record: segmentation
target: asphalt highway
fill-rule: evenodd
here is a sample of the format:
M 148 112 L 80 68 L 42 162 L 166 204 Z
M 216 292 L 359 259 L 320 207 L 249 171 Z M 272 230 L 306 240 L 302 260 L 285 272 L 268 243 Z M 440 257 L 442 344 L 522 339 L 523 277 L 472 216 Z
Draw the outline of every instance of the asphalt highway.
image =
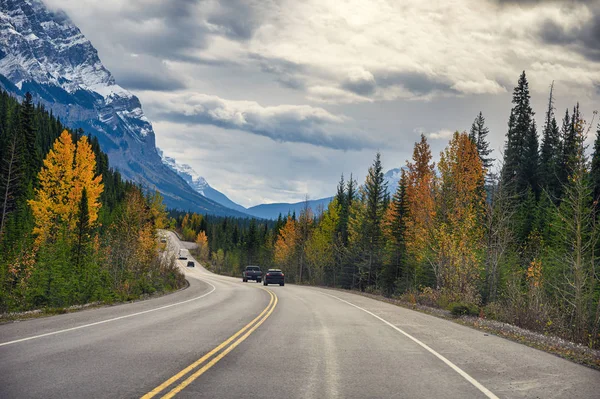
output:
M 190 287 L 169 295 L 143 301 L 0 325 L 0 398 L 335 398 L 600 398 L 600 372 L 531 348 L 451 322 L 346 292 L 291 284 L 264 287 L 260 284 L 212 274 L 196 263 L 196 268 L 186 268 L 186 261 L 179 261 Z M 185 245 L 169 232 L 170 250 L 177 251 Z

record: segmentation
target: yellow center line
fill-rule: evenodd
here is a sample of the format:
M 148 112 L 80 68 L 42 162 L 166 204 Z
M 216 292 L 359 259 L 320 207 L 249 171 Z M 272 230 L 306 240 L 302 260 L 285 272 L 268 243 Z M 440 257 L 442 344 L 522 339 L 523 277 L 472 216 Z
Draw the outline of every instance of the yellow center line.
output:
M 277 302 L 277 296 L 265 288 L 264 290 L 270 294 L 270 300 L 268 306 L 255 318 L 245 326 L 222 343 L 196 361 L 161 384 L 140 398 L 143 399 L 148 399 L 152 398 L 171 385 L 183 377 L 191 371 L 203 363 L 230 343 L 242 334 L 263 316 L 271 307 L 271 310 L 265 318 L 271 314 Z M 259 322 L 260 325 L 264 320 L 264 319 Z M 253 331 L 257 328 L 255 328 L 250 331 Z M 246 334 L 245 337 L 250 334 Z
M 275 302 L 266 315 L 239 339 L 214 358 L 200 369 L 194 373 L 164 396 L 160 399 L 168 399 L 174 397 L 178 393 L 189 385 L 213 366 L 236 347 L 242 342 L 266 320 L 270 316 L 277 304 L 278 300 L 277 296 L 274 293 L 275 298 Z

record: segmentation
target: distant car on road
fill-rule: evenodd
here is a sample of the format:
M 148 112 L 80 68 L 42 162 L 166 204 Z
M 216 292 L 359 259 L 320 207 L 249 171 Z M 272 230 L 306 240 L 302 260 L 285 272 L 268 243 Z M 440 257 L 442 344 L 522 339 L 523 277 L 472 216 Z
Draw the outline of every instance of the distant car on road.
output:
M 195 265 L 194 261 L 188 261 L 187 263 L 187 267 L 195 267 Z
M 273 284 L 278 284 L 283 287 L 285 283 L 284 279 L 285 277 L 283 272 L 279 269 L 269 269 L 264 277 L 263 283 L 264 285 Z
M 160 240 L 161 243 L 166 243 L 167 241 L 165 237 L 162 237 Z
M 247 266 L 243 272 L 242 280 L 243 282 L 247 282 L 249 280 L 255 280 L 259 284 L 262 280 L 262 272 L 259 266 Z
M 184 260 L 187 260 L 188 256 L 187 250 L 185 249 L 181 249 L 179 250 L 178 259 Z

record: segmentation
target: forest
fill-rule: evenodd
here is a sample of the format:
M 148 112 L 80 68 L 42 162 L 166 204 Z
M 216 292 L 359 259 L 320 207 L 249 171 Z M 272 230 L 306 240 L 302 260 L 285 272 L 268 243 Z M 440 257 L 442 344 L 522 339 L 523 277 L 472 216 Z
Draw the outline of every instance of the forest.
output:
M 118 172 L 110 168 L 107 155 L 101 151 L 97 138 L 86 136 L 82 130 L 69 130 L 41 105 L 34 105 L 28 92 L 21 103 L 5 92 L 0 93 L 0 314 L 35 309 L 63 309 L 69 306 L 94 302 L 105 303 L 134 299 L 146 295 L 178 288 L 184 284 L 183 275 L 176 269 L 175 261 L 161 257 L 155 232 L 165 224 L 166 212 L 160 195 L 123 180 Z
M 470 314 L 506 322 L 532 330 L 557 336 L 600 349 L 600 272 L 596 255 L 600 250 L 599 238 L 600 160 L 600 126 L 593 132 L 594 120 L 584 121 L 577 103 L 557 121 L 552 87 L 544 114 L 544 123 L 539 133 L 531 105 L 527 77 L 523 71 L 514 90 L 502 159 L 493 160 L 487 137 L 489 132 L 482 112 L 478 113 L 469 132 L 456 132 L 435 163 L 425 135 L 415 144 L 412 158 L 404 165 L 397 190 L 390 193 L 385 183 L 381 155 L 377 154 L 364 182 L 342 176 L 334 199 L 325 210 L 304 209 L 300 214 L 284 215 L 273 221 L 226 218 L 171 212 L 169 224 L 181 232 L 184 238 L 198 242 L 198 256 L 216 272 L 240 277 L 243 266 L 250 264 L 281 268 L 290 282 L 351 289 L 398 298 L 410 303 L 445 308 L 456 314 Z M 594 147 L 588 150 L 585 139 L 595 133 Z

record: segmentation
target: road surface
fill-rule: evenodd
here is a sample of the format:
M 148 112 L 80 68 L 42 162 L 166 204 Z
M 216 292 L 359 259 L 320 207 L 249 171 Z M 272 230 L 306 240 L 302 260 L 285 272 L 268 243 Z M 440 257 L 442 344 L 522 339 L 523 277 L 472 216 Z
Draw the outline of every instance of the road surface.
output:
M 346 292 L 294 285 L 264 287 L 259 284 L 212 274 L 201 267 L 185 268 L 186 261 L 179 261 L 190 284 L 189 288 L 156 299 L 0 325 L 0 398 L 197 398 L 594 398 L 600 398 L 600 373 L 549 354 L 451 322 Z M 183 244 L 170 232 L 171 250 L 177 251 Z

